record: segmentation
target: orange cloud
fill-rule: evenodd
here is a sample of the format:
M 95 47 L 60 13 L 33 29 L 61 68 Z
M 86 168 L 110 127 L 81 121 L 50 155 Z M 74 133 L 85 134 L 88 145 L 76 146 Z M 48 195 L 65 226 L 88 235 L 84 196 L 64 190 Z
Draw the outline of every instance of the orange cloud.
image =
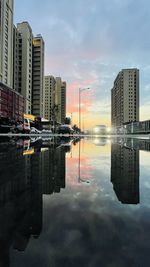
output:
M 81 81 L 79 80 L 75 81 L 67 86 L 67 112 L 70 113 L 78 112 L 79 110 L 79 88 L 86 88 L 88 87 L 92 89 L 92 85 L 95 83 L 95 79 L 90 79 Z M 82 91 L 81 95 L 80 93 L 81 99 L 81 111 L 82 113 L 87 112 L 88 107 L 90 106 L 93 100 L 93 94 L 92 90 L 85 90 L 87 91 Z

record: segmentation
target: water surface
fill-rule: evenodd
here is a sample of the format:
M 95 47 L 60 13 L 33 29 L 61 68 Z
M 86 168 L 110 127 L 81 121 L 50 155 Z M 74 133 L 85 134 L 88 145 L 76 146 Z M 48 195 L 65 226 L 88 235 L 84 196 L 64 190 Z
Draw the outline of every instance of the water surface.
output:
M 68 139 L 34 140 L 24 140 L 0 139 L 0 266 L 21 267 L 29 266 L 79 267 L 77 266 L 93 267 L 106 266 L 110 267 L 135 266 L 149 266 L 150 232 L 150 142 L 145 140 L 127 139 L 116 139 L 98 138 L 72 140 Z

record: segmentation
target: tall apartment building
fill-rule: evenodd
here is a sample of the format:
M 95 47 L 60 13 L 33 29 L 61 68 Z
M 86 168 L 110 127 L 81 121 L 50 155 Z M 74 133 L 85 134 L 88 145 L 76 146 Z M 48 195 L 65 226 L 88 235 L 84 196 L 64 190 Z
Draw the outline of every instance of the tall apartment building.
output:
M 55 78 L 53 76 L 49 75 L 50 76 L 45 76 L 44 81 L 44 107 L 43 112 L 44 118 L 48 120 L 53 121 L 55 116 Z
M 62 125 L 65 121 L 66 113 L 66 82 L 62 82 L 61 78 L 60 77 L 56 77 L 55 82 L 56 80 L 55 87 L 55 103 L 58 108 L 57 111 L 56 116 L 56 120 L 58 123 L 62 123 Z
M 0 0 L 0 81 L 9 86 L 12 87 L 13 79 L 13 11 L 14 1 L 12 0 Z
M 41 35 L 37 35 L 37 36 L 33 38 L 33 65 L 32 72 L 33 70 L 32 76 L 33 74 L 32 81 L 32 114 L 34 115 L 43 117 L 43 104 L 44 78 L 44 43 L 43 39 Z
M 61 85 L 61 122 L 64 123 L 65 123 L 66 113 L 66 82 L 63 81 Z
M 24 98 L 24 105 L 25 103 L 24 109 L 25 113 L 31 114 L 32 110 L 32 45 L 33 37 L 32 30 L 28 22 L 17 23 L 17 28 L 14 27 L 14 57 L 15 55 L 14 62 L 14 88 L 22 94 Z
M 62 82 L 61 78 L 59 77 L 54 78 L 53 76 L 47 76 L 45 77 L 44 92 L 44 118 L 49 119 L 47 120 L 55 121 L 62 124 L 65 122 L 66 114 L 66 82 Z
M 13 37 L 13 88 L 20 93 L 21 93 L 22 81 L 21 83 L 22 77 L 22 37 L 21 33 L 19 33 L 16 26 L 14 24 Z
M 111 91 L 111 122 L 113 127 L 117 127 L 129 122 L 135 121 L 139 121 L 139 70 L 135 68 L 131 68 L 133 69 L 122 69 L 118 74 L 114 82 L 114 85 Z
M 61 123 L 61 88 L 62 82 L 60 77 L 56 77 L 55 80 L 56 81 L 55 84 L 55 103 L 57 107 L 58 107 L 55 115 L 56 117 L 56 121 L 59 123 Z

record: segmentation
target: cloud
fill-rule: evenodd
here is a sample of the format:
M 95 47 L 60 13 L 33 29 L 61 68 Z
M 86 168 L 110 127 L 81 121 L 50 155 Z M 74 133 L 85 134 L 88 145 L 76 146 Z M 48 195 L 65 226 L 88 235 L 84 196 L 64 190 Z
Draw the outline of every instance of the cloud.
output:
M 140 111 L 140 120 L 149 120 L 150 118 L 150 101 L 147 102 L 141 106 Z
M 68 85 L 68 113 L 72 107 L 73 112 L 77 112 L 78 99 L 76 91 L 72 89 L 72 84 L 79 86 L 87 86 L 84 81 L 93 80 L 91 86 L 94 90 L 95 100 L 92 98 L 93 104 L 102 100 L 108 104 L 110 103 L 110 90 L 113 86 L 113 82 L 118 72 L 123 68 L 136 67 L 140 69 L 140 80 L 141 94 L 140 101 L 142 106 L 141 110 L 142 118 L 146 120 L 145 111 L 143 114 L 143 106 L 146 100 L 150 100 L 149 91 L 149 85 L 150 81 L 149 74 L 149 58 L 150 38 L 148 34 L 150 26 L 149 13 L 150 4 L 148 0 L 143 2 L 140 0 L 135 1 L 131 0 L 122 1 L 118 0 L 87 0 L 85 5 L 85 0 L 70 1 L 66 0 L 57 1 L 51 0 L 45 0 L 43 5 L 42 1 L 32 0 L 33 1 L 26 0 L 22 7 L 20 0 L 15 0 L 15 21 L 25 20 L 29 21 L 33 29 L 33 33 L 41 33 L 44 38 L 46 51 L 45 60 L 45 73 L 57 76 L 61 76 L 63 80 L 66 80 Z

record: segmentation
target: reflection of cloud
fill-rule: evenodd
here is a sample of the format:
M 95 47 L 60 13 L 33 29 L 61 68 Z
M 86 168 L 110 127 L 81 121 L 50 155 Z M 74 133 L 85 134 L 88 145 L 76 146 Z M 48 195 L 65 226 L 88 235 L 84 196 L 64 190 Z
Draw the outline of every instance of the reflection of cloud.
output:
M 67 165 L 67 186 L 73 186 L 77 187 L 82 185 L 82 183 L 79 183 L 78 177 L 79 159 L 80 158 L 73 158 L 75 159 L 69 158 L 67 158 L 66 167 Z M 80 175 L 82 180 L 88 181 L 92 180 L 92 175 L 93 169 L 88 159 L 83 157 L 81 157 L 80 160 Z
M 60 199 L 53 197 L 55 198 L 44 197 L 44 228 L 39 240 L 35 240 L 31 241 L 25 254 L 21 255 L 15 252 L 15 257 L 13 254 L 13 261 L 17 261 L 18 266 L 35 266 L 35 263 L 40 261 L 45 264 L 42 266 L 48 266 L 51 264 L 58 267 L 67 266 L 74 266 L 72 267 L 83 266 L 85 267 L 90 266 L 117 266 L 121 267 L 130 266 L 138 266 L 141 261 L 141 266 L 146 266 L 149 261 L 149 253 L 145 253 L 149 247 L 149 241 L 150 229 L 149 225 L 150 217 L 150 213 L 148 208 L 136 209 L 129 208 L 127 209 L 117 205 L 105 198 L 106 199 L 99 198 L 99 196 L 95 195 L 95 201 L 91 201 L 87 194 L 86 197 L 79 194 L 75 200 L 71 195 L 68 199 L 67 195 Z

